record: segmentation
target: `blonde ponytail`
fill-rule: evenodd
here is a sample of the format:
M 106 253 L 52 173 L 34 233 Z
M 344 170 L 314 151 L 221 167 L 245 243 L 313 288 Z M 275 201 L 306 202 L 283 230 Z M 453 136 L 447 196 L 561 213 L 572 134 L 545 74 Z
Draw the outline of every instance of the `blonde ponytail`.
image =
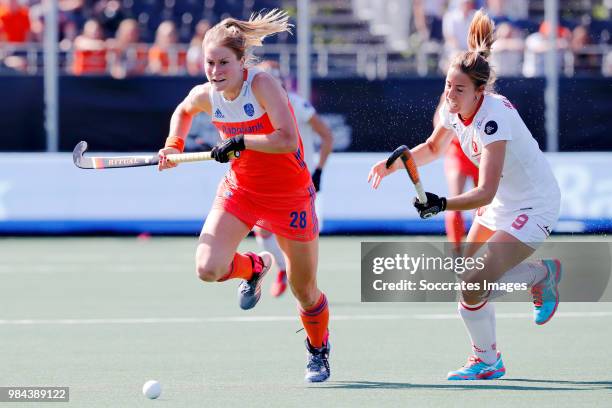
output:
M 291 29 L 293 25 L 289 23 L 289 17 L 286 11 L 278 9 L 274 9 L 264 14 L 260 13 L 253 13 L 247 22 L 233 18 L 227 18 L 222 21 L 209 30 L 205 35 L 203 42 L 203 46 L 208 43 L 212 43 L 229 48 L 234 51 L 238 59 L 246 56 L 246 64 L 251 65 L 257 60 L 252 54 L 252 48 L 262 45 L 265 38 L 276 33 L 287 32 L 291 33 Z

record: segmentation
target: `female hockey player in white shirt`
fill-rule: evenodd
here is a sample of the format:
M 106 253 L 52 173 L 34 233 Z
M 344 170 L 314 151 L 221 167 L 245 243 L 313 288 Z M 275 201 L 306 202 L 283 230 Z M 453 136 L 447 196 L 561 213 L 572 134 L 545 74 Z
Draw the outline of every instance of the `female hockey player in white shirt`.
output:
M 560 192 L 552 171 L 537 143 L 510 102 L 492 91 L 494 75 L 487 59 L 493 42 L 494 24 L 482 10 L 473 17 L 468 36 L 469 50 L 457 56 L 450 66 L 446 77 L 445 100 L 440 113 L 440 120 L 429 139 L 411 150 L 417 165 L 424 165 L 443 155 L 453 137 L 457 137 L 465 154 L 479 167 L 479 183 L 472 190 L 448 199 L 427 192 L 427 204 L 422 204 L 415 200 L 415 206 L 421 217 L 425 218 L 445 210 L 463 210 L 478 209 L 468 236 L 463 256 L 474 257 L 477 251 L 484 250 L 483 267 L 471 270 L 461 276 L 462 281 L 478 285 L 479 290 L 463 291 L 458 308 L 470 336 L 474 353 L 463 368 L 448 373 L 448 380 L 496 379 L 504 375 L 505 368 L 497 348 L 494 306 L 489 300 L 504 293 L 485 289 L 484 282 L 520 284 L 530 288 L 534 299 L 534 317 L 536 324 L 543 324 L 549 321 L 556 311 L 559 299 L 557 287 L 561 276 L 561 266 L 558 260 L 525 261 L 548 236 L 557 223 L 560 206 Z M 367 178 L 374 188 L 378 187 L 382 179 L 403 165 L 398 159 L 388 170 L 384 161 L 374 164 Z

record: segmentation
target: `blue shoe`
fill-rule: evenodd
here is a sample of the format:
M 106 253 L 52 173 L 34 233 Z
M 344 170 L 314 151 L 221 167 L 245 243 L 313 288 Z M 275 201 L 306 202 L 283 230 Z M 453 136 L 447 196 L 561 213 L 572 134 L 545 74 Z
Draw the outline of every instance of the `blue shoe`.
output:
M 542 325 L 548 322 L 554 315 L 558 307 L 559 301 L 559 294 L 558 287 L 562 274 L 562 267 L 559 260 L 556 259 L 552 260 L 542 260 L 547 269 L 547 273 L 546 277 L 531 288 L 531 292 L 533 296 L 534 310 L 534 320 L 537 325 Z
M 328 340 L 321 348 L 316 348 L 312 346 L 307 338 L 305 342 L 308 353 L 308 358 L 306 370 L 305 381 L 311 383 L 324 382 L 330 377 L 331 373 L 328 360 L 331 347 Z
M 447 376 L 447 380 L 483 380 L 496 379 L 502 377 L 506 371 L 501 357 L 501 353 L 497 352 L 497 361 L 492 365 L 488 365 L 481 360 L 481 359 L 474 355 L 470 357 L 464 367 L 458 370 L 449 372 Z
M 253 265 L 253 274 L 250 280 L 243 280 L 238 288 L 239 305 L 241 309 L 246 310 L 253 308 L 258 302 L 261 296 L 261 282 L 273 263 L 273 257 L 271 253 L 267 252 L 263 252 L 256 254 L 250 252 L 246 254 L 252 259 Z

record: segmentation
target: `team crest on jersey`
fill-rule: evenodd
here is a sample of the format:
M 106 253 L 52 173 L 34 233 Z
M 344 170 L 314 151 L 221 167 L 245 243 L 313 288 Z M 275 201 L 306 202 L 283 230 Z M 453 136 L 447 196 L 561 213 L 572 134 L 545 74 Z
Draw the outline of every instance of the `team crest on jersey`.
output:
M 250 117 L 252 117 L 253 116 L 255 112 L 254 107 L 251 103 L 246 103 L 248 104 L 245 104 L 243 108 L 244 108 L 245 113 Z
M 494 121 L 490 121 L 485 124 L 484 132 L 488 135 L 491 135 L 495 133 L 498 129 L 498 126 L 496 122 Z
M 221 111 L 217 108 L 214 114 L 215 118 L 220 119 L 225 118 L 225 117 Z
M 472 149 L 473 154 L 471 155 L 474 157 L 480 154 L 479 149 L 478 143 L 474 134 L 471 141 Z

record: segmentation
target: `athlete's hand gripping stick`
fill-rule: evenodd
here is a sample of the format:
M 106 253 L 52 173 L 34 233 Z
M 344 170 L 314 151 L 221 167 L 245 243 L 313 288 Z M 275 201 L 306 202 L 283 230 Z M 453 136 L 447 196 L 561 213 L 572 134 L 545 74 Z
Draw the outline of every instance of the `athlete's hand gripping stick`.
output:
M 406 145 L 402 145 L 394 150 L 387 160 L 386 167 L 390 168 L 398 158 L 401 160 L 410 178 L 414 185 L 417 194 L 418 200 L 421 204 L 426 205 L 427 203 L 427 197 L 424 189 L 420 181 L 418 170 L 415 161 L 411 154 L 409 149 Z

